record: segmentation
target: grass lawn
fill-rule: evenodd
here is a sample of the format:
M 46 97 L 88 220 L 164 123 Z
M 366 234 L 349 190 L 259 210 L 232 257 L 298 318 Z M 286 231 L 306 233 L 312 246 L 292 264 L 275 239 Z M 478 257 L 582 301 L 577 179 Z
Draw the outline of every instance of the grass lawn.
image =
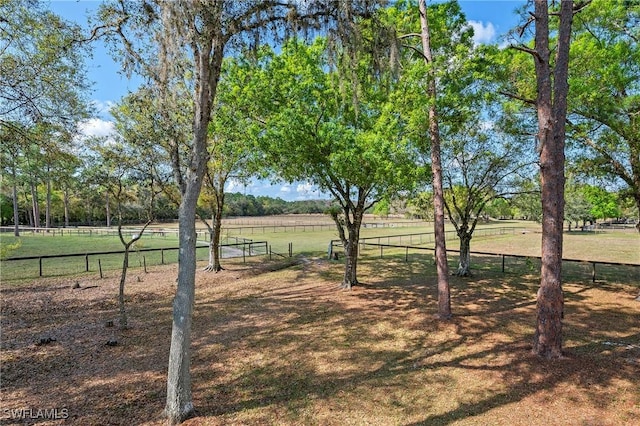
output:
M 639 284 L 619 277 L 597 282 L 569 279 L 565 281 L 564 360 L 544 361 L 530 354 L 538 276 L 524 271 L 502 273 L 481 264 L 474 278 L 451 277 L 454 320 L 441 323 L 434 318 L 437 309 L 434 268 L 426 258 L 413 258 L 410 262 L 364 257 L 359 266 L 359 277 L 363 284 L 352 291 L 337 290 L 344 265 L 321 258 L 299 257 L 292 260 L 236 262 L 228 260 L 225 271 L 215 274 L 198 271 L 192 342 L 192 383 L 197 416 L 185 423 L 191 425 L 633 425 L 640 419 L 640 302 L 635 301 Z M 147 273 L 132 273 L 126 290 L 131 329 L 105 328 L 106 321 L 117 319 L 117 279 L 83 275 L 80 289 L 71 289 L 77 278 L 48 278 L 1 287 L 1 396 L 3 409 L 67 409 L 69 419 L 37 424 L 118 425 L 161 425 L 166 391 L 166 374 L 171 328 L 171 303 L 175 289 L 175 266 L 156 266 Z M 51 344 L 37 345 L 43 337 L 56 338 Z M 106 346 L 108 339 L 117 339 L 117 346 Z

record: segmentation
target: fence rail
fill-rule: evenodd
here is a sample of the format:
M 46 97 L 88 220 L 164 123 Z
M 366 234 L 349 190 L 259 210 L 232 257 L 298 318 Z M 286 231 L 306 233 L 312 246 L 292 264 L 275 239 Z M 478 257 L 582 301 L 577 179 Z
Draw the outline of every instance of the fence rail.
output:
M 403 240 L 408 241 L 410 246 L 415 241 L 420 244 L 430 243 L 435 241 L 433 232 L 420 232 L 422 233 L 399 234 L 371 237 L 366 237 L 360 238 L 360 242 L 374 244 L 369 241 L 375 241 L 379 244 L 382 244 L 382 241 L 386 240 L 387 244 L 391 244 L 391 240 L 396 241 L 401 244 Z M 496 227 L 494 228 L 479 228 L 474 231 L 474 236 L 489 236 L 509 234 L 513 234 L 523 229 L 520 227 Z M 445 232 L 447 237 L 457 237 L 456 230 L 450 230 Z
M 336 225 L 332 222 L 320 223 L 288 223 L 284 221 L 276 224 L 262 224 L 258 223 L 238 226 L 234 223 L 223 225 L 222 232 L 227 235 L 231 233 L 241 235 L 247 235 L 271 232 L 308 232 L 334 230 Z M 60 235 L 109 235 L 118 236 L 117 227 L 92 227 L 88 226 L 40 228 L 20 226 L 19 231 L 22 233 Z M 369 221 L 362 224 L 363 228 L 395 228 L 419 226 L 427 222 L 379 221 L 381 222 Z M 178 228 L 146 228 L 145 237 L 157 237 L 178 236 Z M 139 233 L 141 229 L 130 227 L 123 227 L 122 232 L 126 235 L 131 235 Z M 209 240 L 209 231 L 200 228 L 197 232 L 198 239 Z M 9 233 L 14 231 L 13 226 L 1 226 L 0 233 Z
M 109 256 L 124 255 L 124 250 L 119 250 L 115 251 L 105 251 L 97 252 L 31 256 L 8 258 L 2 260 L 2 262 L 23 262 L 38 261 L 38 276 L 41 277 L 45 275 L 43 263 L 46 260 L 50 260 L 74 258 L 80 258 L 83 260 L 82 271 L 76 266 L 76 272 L 89 272 L 93 270 L 98 270 L 102 277 L 102 259 L 100 256 Z M 264 255 L 270 254 L 267 241 L 254 241 L 241 238 L 236 238 L 236 243 L 225 243 L 220 245 L 220 255 L 224 258 L 237 258 L 242 257 L 244 261 L 248 257 Z M 131 250 L 129 254 L 137 254 L 142 255 L 140 266 L 147 265 L 145 253 L 159 253 L 159 257 L 155 263 L 160 264 L 174 263 L 177 259 L 177 253 L 180 247 L 169 247 L 167 248 L 144 248 Z M 209 244 L 199 243 L 195 249 L 209 248 Z M 49 269 L 59 269 L 52 266 Z M 95 267 L 97 258 L 97 269 Z M 93 259 L 93 263 L 89 261 Z M 90 266 L 94 265 L 93 269 Z
M 383 258 L 385 248 L 397 250 L 404 250 L 404 259 L 407 263 L 409 259 L 409 250 L 416 251 L 435 251 L 434 247 L 415 246 L 398 244 L 388 244 L 369 242 L 367 240 L 385 239 L 387 236 L 363 239 L 359 241 L 360 251 L 367 247 L 379 248 L 379 257 Z M 585 264 L 591 265 L 591 276 L 592 282 L 597 282 L 596 265 L 616 266 L 640 268 L 640 264 L 579 259 L 567 258 L 563 258 L 562 262 Z M 510 258 L 541 261 L 541 256 L 537 256 L 478 251 L 471 251 L 470 254 L 474 255 L 499 257 L 501 260 L 501 270 L 504 274 L 506 270 L 505 258 Z M 328 255 L 329 259 L 336 259 L 335 254 L 334 247 L 342 247 L 342 242 L 339 240 L 331 240 L 328 251 Z M 447 249 L 447 253 L 461 253 L 456 249 Z M 420 234 L 408 234 L 403 237 L 412 236 L 416 236 Z M 388 236 L 391 238 L 399 236 Z

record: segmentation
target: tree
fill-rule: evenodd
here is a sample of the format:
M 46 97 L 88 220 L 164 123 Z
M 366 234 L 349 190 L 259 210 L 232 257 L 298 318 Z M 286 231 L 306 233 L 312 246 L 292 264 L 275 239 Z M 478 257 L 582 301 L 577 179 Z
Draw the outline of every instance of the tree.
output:
M 351 69 L 358 80 L 355 85 L 343 79 L 341 72 L 331 66 L 326 39 L 318 38 L 310 46 L 294 39 L 285 44 L 279 56 L 269 52 L 261 60 L 261 66 L 253 72 L 251 94 L 243 96 L 261 107 L 254 115 L 265 125 L 260 140 L 267 162 L 278 177 L 287 181 L 306 180 L 322 190 L 332 194 L 337 205 L 328 211 L 335 223 L 345 254 L 345 270 L 341 287 L 347 289 L 357 284 L 357 264 L 359 235 L 364 213 L 382 199 L 393 197 L 412 188 L 416 183 L 419 170 L 407 139 L 402 136 L 402 123 L 391 108 L 389 87 L 394 84 L 389 75 L 381 72 L 378 76 L 373 72 L 372 57 L 360 51 L 356 67 Z
M 0 45 L 0 117 L 0 125 L 20 129 L 14 125 L 19 122 L 27 128 L 38 123 L 46 123 L 72 129 L 80 119 L 87 117 L 89 103 L 85 97 L 89 88 L 84 65 L 84 58 L 87 52 L 84 46 L 73 44 L 80 38 L 81 30 L 79 26 L 70 24 L 51 12 L 43 9 L 41 2 L 34 0 L 17 0 L 0 2 L 0 31 L 2 35 Z
M 90 112 L 86 95 L 89 88 L 84 65 L 85 47 L 74 45 L 80 34 L 79 26 L 70 24 L 51 12 L 43 9 L 41 2 L 34 0 L 0 1 L 0 32 L 2 36 L 0 46 L 0 124 L 17 160 L 12 162 L 11 174 L 13 183 L 14 213 L 14 233 L 18 234 L 18 197 L 17 188 L 20 183 L 27 182 L 31 193 L 31 211 L 29 217 L 35 226 L 39 226 L 40 216 L 38 194 L 38 186 L 44 177 L 47 186 L 46 225 L 50 225 L 51 196 L 52 192 L 51 180 L 42 175 L 49 173 L 54 166 L 49 160 L 55 157 L 46 157 L 42 147 L 55 148 L 55 144 L 46 143 L 45 134 L 54 135 L 72 131 L 77 122 L 87 117 Z
M 401 109 L 409 122 L 409 128 L 418 141 L 417 150 L 427 158 L 431 166 L 431 178 L 432 182 L 434 229 L 436 244 L 435 258 L 436 262 L 438 298 L 438 316 L 444 320 L 451 318 L 451 308 L 449 284 L 449 269 L 447 258 L 444 227 L 445 213 L 441 151 L 443 129 L 446 133 L 456 126 L 457 115 L 464 102 L 457 102 L 467 83 L 469 77 L 459 72 L 461 63 L 468 60 L 472 34 L 472 29 L 468 26 L 459 6 L 456 2 L 440 3 L 427 7 L 426 1 L 419 0 L 417 10 L 414 6 L 399 3 L 398 7 L 399 17 L 397 27 L 402 49 L 408 57 L 403 64 L 403 73 L 414 80 L 407 95 L 400 98 Z M 417 45 L 411 42 L 412 38 L 420 41 Z M 421 27 L 415 26 L 417 21 Z
M 531 55 L 534 61 L 536 80 L 536 94 L 535 105 L 537 113 L 538 130 L 537 139 L 540 161 L 542 213 L 541 282 L 537 298 L 537 321 L 532 352 L 540 356 L 548 358 L 558 358 L 562 356 L 562 322 L 564 306 L 561 271 L 564 213 L 564 201 L 565 135 L 567 108 L 569 55 L 571 31 L 574 11 L 573 0 L 560 1 L 559 10 L 552 13 L 552 17 L 557 16 L 559 20 L 555 53 L 555 58 L 551 58 L 549 10 L 548 2 L 544 0 L 536 0 L 534 10 L 527 24 L 535 23 L 534 47 L 520 45 L 515 48 Z
M 2 161 L 3 175 L 4 176 L 3 183 L 8 175 L 11 183 L 11 187 L 13 214 L 13 221 L 14 237 L 20 237 L 19 224 L 19 215 L 18 184 L 19 186 L 20 156 L 22 155 L 24 140 L 25 140 L 24 133 L 19 127 L 18 123 L 13 125 L 0 127 L 0 153 Z
M 184 140 L 174 135 L 181 134 L 189 134 L 189 110 L 188 95 L 183 87 L 177 86 L 172 89 L 182 95 L 173 95 L 177 103 L 176 112 L 172 114 L 171 122 L 167 124 L 167 118 L 160 105 L 153 96 L 153 91 L 150 87 L 142 86 L 136 92 L 128 94 L 115 106 L 110 111 L 114 119 L 114 129 L 119 136 L 118 141 L 125 146 L 131 158 L 122 160 L 128 161 L 132 170 L 146 179 L 150 179 L 148 195 L 151 199 L 144 203 L 149 210 L 146 217 L 154 217 L 159 210 L 156 205 L 156 196 L 162 193 L 169 201 L 178 205 L 179 200 L 170 158 L 170 154 L 179 159 L 178 164 L 182 164 L 181 153 L 184 149 Z
M 136 200 L 136 190 L 145 186 L 152 195 L 156 193 L 156 185 L 151 166 L 145 166 L 152 158 L 140 158 L 140 149 L 144 149 L 144 145 L 138 145 L 124 139 L 124 135 L 132 135 L 126 132 L 122 134 L 116 134 L 108 140 L 95 140 L 92 148 L 94 173 L 102 176 L 101 182 L 110 198 L 115 201 L 118 227 L 118 236 L 124 248 L 123 262 L 121 272 L 118 297 L 119 309 L 119 324 L 121 329 L 125 329 L 129 326 L 126 313 L 124 293 L 129 261 L 130 248 L 142 238 L 144 232 L 153 220 L 153 195 L 147 201 L 151 206 L 147 211 L 146 221 L 141 230 L 127 241 L 123 232 L 123 211 L 126 202 Z M 117 115 L 121 121 L 123 115 Z M 122 130 L 122 126 L 117 126 Z M 122 125 L 122 121 L 118 122 Z
M 595 219 L 619 218 L 621 213 L 616 194 L 608 192 L 608 191 L 602 188 L 589 185 L 585 185 L 583 189 L 584 196 L 591 206 L 589 213 Z
M 191 327 L 193 306 L 195 301 L 196 239 L 195 225 L 197 204 L 208 159 L 207 147 L 209 123 L 211 119 L 223 60 L 226 50 L 259 41 L 261 35 L 268 32 L 273 38 L 286 31 L 278 31 L 279 24 L 289 29 L 306 28 L 320 18 L 327 18 L 328 22 L 336 22 L 337 34 L 345 34 L 353 17 L 360 13 L 367 13 L 372 6 L 369 1 L 355 2 L 332 2 L 312 1 L 304 3 L 304 11 L 298 1 L 283 2 L 264 1 L 256 2 L 210 1 L 193 2 L 187 1 L 127 2 L 123 0 L 115 0 L 102 5 L 100 12 L 101 24 L 94 29 L 91 38 L 103 36 L 112 40 L 126 70 L 140 73 L 150 79 L 170 123 L 171 114 L 176 112 L 170 89 L 173 82 L 187 78 L 192 95 L 192 132 L 181 157 L 178 145 L 174 143 L 170 153 L 176 182 L 180 193 L 179 222 L 179 254 L 178 283 L 175 299 L 167 385 L 166 414 L 171 424 L 179 423 L 194 413 L 191 391 L 190 365 Z
M 572 72 L 569 79 L 568 136 L 573 143 L 578 158 L 579 170 L 585 175 L 620 180 L 626 187 L 626 191 L 640 212 L 640 66 L 640 3 L 631 1 L 615 2 L 593 0 L 592 4 L 576 17 L 571 53 Z M 640 215 L 636 226 L 640 233 Z
M 585 187 L 577 182 L 570 176 L 567 180 L 565 187 L 565 218 L 568 223 L 568 229 L 570 232 L 574 221 L 577 228 L 579 221 L 583 221 L 584 222 L 593 220 L 593 216 L 590 212 L 591 208 L 591 204 L 585 195 Z
M 224 62 L 213 119 L 209 125 L 209 158 L 203 184 L 201 199 L 211 213 L 211 225 L 205 218 L 201 217 L 209 232 L 209 263 L 203 270 L 217 272 L 223 269 L 220 263 L 220 244 L 222 220 L 225 203 L 225 187 L 230 178 L 242 181 L 248 179 L 257 166 L 255 152 L 253 148 L 254 138 L 251 134 L 252 124 L 250 119 L 239 111 L 237 107 L 237 94 L 235 89 L 244 83 L 241 79 L 240 70 L 230 59 Z
M 429 124 L 429 136 L 431 144 L 431 160 L 434 213 L 435 259 L 438 278 L 438 314 L 440 319 L 447 320 L 452 317 L 448 276 L 449 272 L 446 248 L 446 237 L 444 225 L 444 201 L 440 144 L 440 134 L 436 101 L 437 96 L 436 75 L 432 50 L 427 7 L 426 0 L 419 0 L 422 49 L 426 66 L 428 67 L 427 80 L 427 92 L 429 108 L 428 120 Z
M 528 167 L 534 162 L 527 159 L 526 148 L 515 138 L 510 138 L 490 125 L 470 122 L 465 128 L 465 133 L 456 136 L 445 144 L 445 166 L 444 179 L 446 183 L 444 203 L 450 220 L 454 226 L 460 241 L 459 265 L 455 275 L 462 276 L 470 276 L 470 244 L 476 225 L 489 202 L 519 193 L 520 181 L 529 179 L 531 174 Z

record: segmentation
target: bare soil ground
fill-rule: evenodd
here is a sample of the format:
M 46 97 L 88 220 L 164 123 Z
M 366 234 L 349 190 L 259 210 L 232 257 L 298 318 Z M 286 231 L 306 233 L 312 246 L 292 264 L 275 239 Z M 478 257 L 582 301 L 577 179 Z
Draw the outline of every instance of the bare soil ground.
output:
M 366 260 L 360 264 L 362 285 L 349 292 L 338 290 L 343 265 L 315 259 L 298 259 L 295 265 L 282 269 L 279 263 L 230 264 L 219 274 L 198 272 L 192 346 L 193 396 L 198 415 L 185 423 L 189 425 L 279 424 L 295 425 L 640 425 L 640 302 L 634 301 L 639 291 L 635 284 L 611 282 L 568 282 L 565 286 L 565 359 L 553 361 L 542 360 L 530 354 L 538 279 L 534 276 L 483 271 L 471 279 L 451 278 L 454 319 L 448 323 L 437 322 L 433 266 L 426 262 L 395 263 Z M 175 266 L 166 266 L 144 273 L 132 270 L 126 292 L 131 328 L 121 331 L 117 327 L 117 277 L 56 278 L 1 285 L 1 387 L 0 424 L 161 425 L 171 324 L 171 304 L 175 286 Z M 54 421 L 37 410 L 55 410 L 60 418 Z M 117 340 L 117 346 L 107 346 L 108 340 Z M 116 327 L 105 327 L 110 319 Z M 82 287 L 72 289 L 77 280 Z

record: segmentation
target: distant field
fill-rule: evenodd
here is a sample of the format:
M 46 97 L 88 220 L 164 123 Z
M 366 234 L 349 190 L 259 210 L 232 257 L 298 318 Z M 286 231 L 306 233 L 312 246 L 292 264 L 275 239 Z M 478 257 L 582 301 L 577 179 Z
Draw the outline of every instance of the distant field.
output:
M 293 215 L 254 218 L 225 219 L 223 223 L 223 241 L 234 242 L 238 238 L 267 242 L 274 255 L 288 256 L 290 243 L 294 254 L 310 256 L 325 256 L 330 242 L 339 238 L 333 222 L 326 215 Z M 124 248 L 113 230 L 73 230 L 59 232 L 23 233 L 19 241 L 10 234 L 0 234 L 4 258 L 112 251 L 120 251 Z M 640 264 L 640 235 L 632 231 L 607 231 L 603 232 L 579 232 L 565 233 L 564 257 L 592 261 L 616 262 Z M 478 226 L 471 245 L 472 251 L 479 251 L 530 256 L 540 256 L 540 225 L 531 222 L 517 221 L 495 221 Z M 406 236 L 410 234 L 433 234 L 433 224 L 422 221 L 401 219 L 382 219 L 370 216 L 366 218 L 361 234 L 361 239 L 386 244 L 433 247 L 432 235 Z M 135 246 L 131 256 L 131 268 L 177 262 L 177 251 L 155 252 L 141 252 L 147 248 L 174 248 L 178 246 L 176 225 L 161 224 L 153 227 Z M 44 259 L 42 267 L 44 276 L 85 273 L 87 261 L 83 256 L 63 259 Z M 2 262 L 0 278 L 4 280 L 37 277 L 39 273 L 38 260 Z M 122 255 L 95 255 L 88 258 L 90 272 L 96 272 L 100 266 L 104 272 L 121 268 Z M 431 257 L 431 252 L 422 250 L 385 249 L 383 255 L 413 260 Z M 455 262 L 459 243 L 452 227 L 448 226 L 447 242 L 451 261 Z M 365 247 L 362 251 L 363 257 L 380 257 L 379 247 Z M 199 242 L 204 246 L 208 240 L 204 225 L 200 224 Z M 198 249 L 198 259 L 202 261 L 207 259 L 207 248 Z M 479 268 L 479 256 L 474 256 L 473 262 Z M 14 249 L 6 250 L 13 245 Z
M 563 237 L 563 257 L 569 259 L 581 259 L 585 260 L 630 263 L 640 264 L 640 235 L 632 230 L 614 230 L 603 232 L 577 232 L 565 233 Z M 473 239 L 471 243 L 471 249 L 478 251 L 491 251 L 532 256 L 540 256 L 541 233 L 522 232 L 511 235 L 503 235 L 486 238 Z

